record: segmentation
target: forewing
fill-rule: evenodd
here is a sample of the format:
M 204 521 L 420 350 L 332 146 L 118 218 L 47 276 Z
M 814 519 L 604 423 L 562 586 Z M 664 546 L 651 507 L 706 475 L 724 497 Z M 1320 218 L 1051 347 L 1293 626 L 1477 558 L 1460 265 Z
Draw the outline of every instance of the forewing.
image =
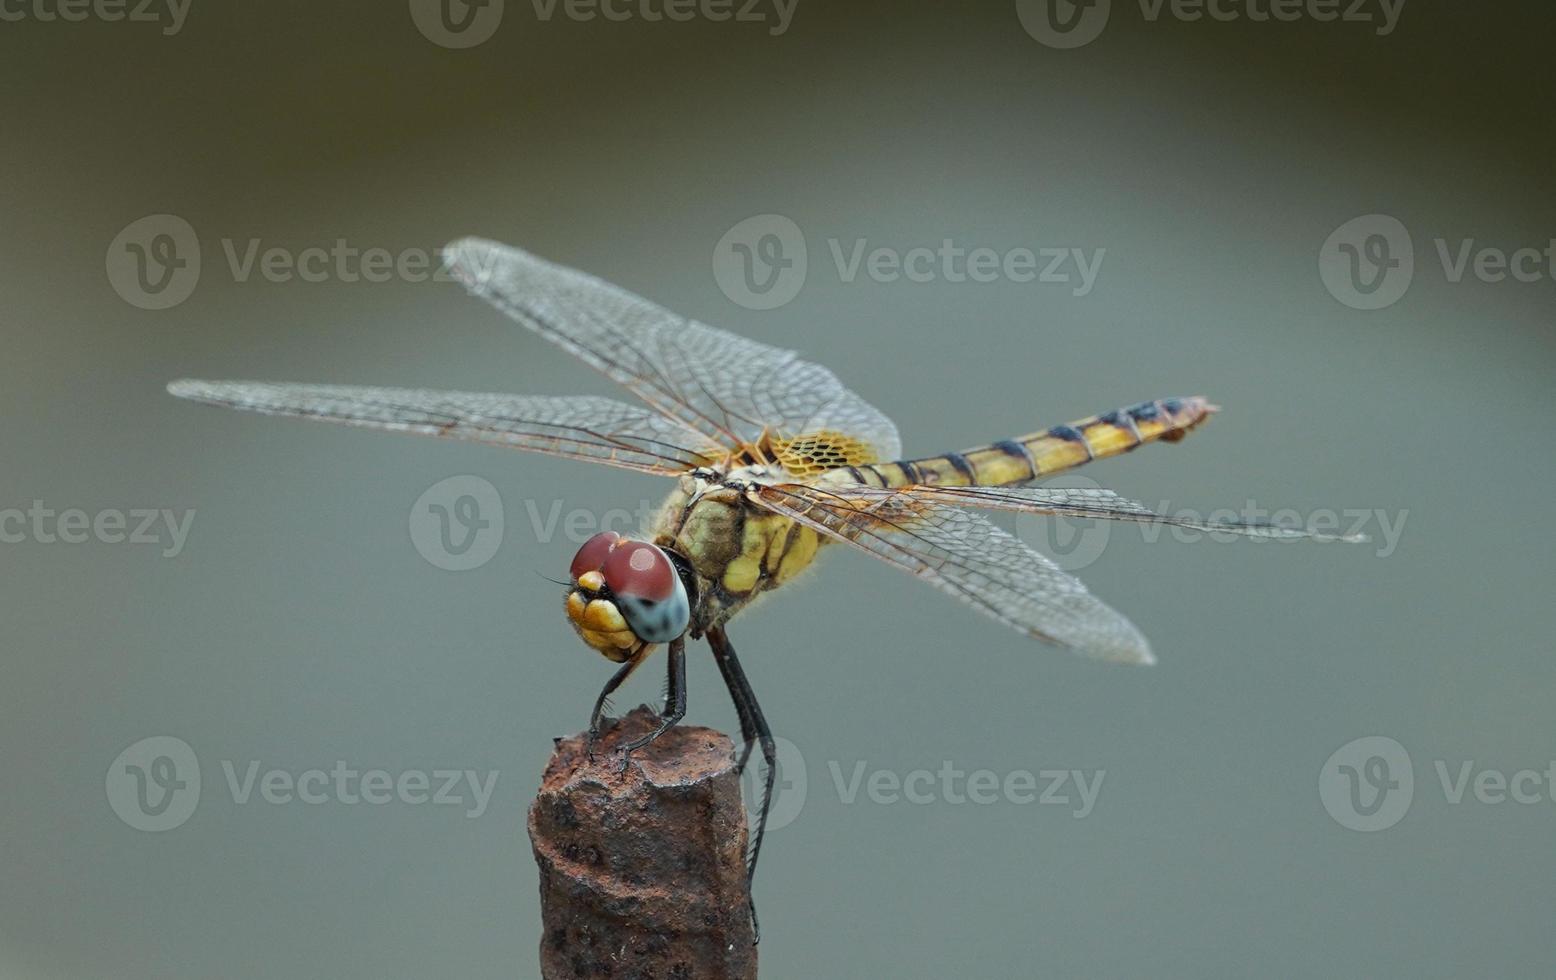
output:
M 1092 595 L 1082 583 L 977 513 L 905 494 L 878 493 L 856 494 L 854 487 L 824 489 L 808 485 L 792 483 L 752 488 L 757 502 L 832 537 L 842 539 L 926 581 L 1024 633 L 1101 659 L 1135 663 L 1154 663 L 1147 641 L 1132 623 Z
M 895 426 L 886 416 L 842 385 L 829 369 L 801 360 L 795 352 L 765 345 L 677 315 L 597 277 L 546 261 L 521 250 L 490 241 L 468 237 L 445 248 L 445 262 L 466 287 L 521 324 L 584 360 L 633 392 L 651 406 L 732 450 L 757 441 L 765 428 L 778 437 L 791 438 L 814 433 L 839 433 L 867 444 L 875 462 L 899 458 L 902 449 Z
M 705 437 L 649 409 L 600 397 L 536 397 L 391 388 L 228 381 L 181 380 L 168 385 L 171 394 L 195 401 L 266 414 L 318 419 L 380 430 L 425 434 L 488 443 L 599 462 L 671 476 L 716 459 L 720 452 Z
M 898 494 L 919 499 L 995 510 L 1081 518 L 1092 518 L 1181 527 L 1209 532 L 1275 539 L 1308 539 L 1320 541 L 1366 542 L 1367 536 L 1359 534 L 1336 535 L 1256 521 L 1208 520 L 1180 515 L 1158 513 L 1142 504 L 1102 488 L 988 487 L 964 487 L 912 485 L 897 489 L 849 488 L 850 493 L 861 498 L 880 497 Z

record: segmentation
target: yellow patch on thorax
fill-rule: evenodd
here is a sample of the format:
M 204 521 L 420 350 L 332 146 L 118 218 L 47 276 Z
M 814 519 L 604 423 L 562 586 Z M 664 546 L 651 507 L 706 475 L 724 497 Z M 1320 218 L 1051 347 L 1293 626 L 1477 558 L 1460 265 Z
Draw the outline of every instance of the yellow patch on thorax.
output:
M 732 488 L 712 488 L 694 499 L 686 489 L 672 492 L 653 527 L 656 543 L 673 548 L 689 560 L 706 590 L 700 602 L 711 605 L 704 611 L 709 619 L 720 622 L 759 595 L 789 581 L 810 565 L 821 543 L 813 530 L 795 523 L 788 518 L 753 505 Z
M 755 590 L 764 573 L 771 577 L 780 570 L 793 525 L 792 521 L 780 515 L 749 508 L 745 514 L 740 551 L 737 556 L 727 563 L 720 581 L 726 591 L 736 595 L 749 594 Z

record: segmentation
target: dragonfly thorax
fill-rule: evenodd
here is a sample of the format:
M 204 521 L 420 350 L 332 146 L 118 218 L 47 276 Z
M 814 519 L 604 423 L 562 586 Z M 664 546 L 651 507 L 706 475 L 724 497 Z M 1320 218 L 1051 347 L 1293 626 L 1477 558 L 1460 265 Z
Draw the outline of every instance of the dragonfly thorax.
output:
M 652 543 L 686 558 L 698 579 L 698 599 L 693 608 L 692 622 L 694 634 L 721 624 L 759 595 L 789 581 L 810 564 L 820 543 L 814 531 L 755 503 L 747 495 L 748 488 L 792 479 L 784 471 L 768 465 L 754 464 L 724 472 L 707 469 L 683 477 L 661 507 L 648 533 Z

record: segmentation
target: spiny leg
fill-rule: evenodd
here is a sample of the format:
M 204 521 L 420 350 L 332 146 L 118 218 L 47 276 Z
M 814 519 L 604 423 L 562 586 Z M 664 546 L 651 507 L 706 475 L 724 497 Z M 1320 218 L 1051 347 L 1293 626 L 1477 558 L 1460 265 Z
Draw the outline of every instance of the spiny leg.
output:
M 735 705 L 745 745 L 739 765 L 742 772 L 754 741 L 760 744 L 766 770 L 762 798 L 752 847 L 748 857 L 748 889 L 754 877 L 769 815 L 776 776 L 776 745 L 771 731 L 725 632 L 720 627 L 707 630 L 709 644 Z M 749 904 L 755 941 L 759 941 L 760 931 L 753 896 L 749 896 Z
M 671 641 L 668 647 L 668 690 L 660 723 L 653 731 L 624 745 L 622 749 L 622 768 L 625 770 L 630 753 L 652 742 L 682 720 L 686 713 L 687 698 L 684 647 L 686 639 L 682 636 Z
M 750 702 L 739 692 L 744 677 L 737 679 L 730 666 L 730 658 L 723 656 L 718 647 L 714 647 L 715 653 L 715 660 L 732 698 L 740 727 L 742 740 L 742 747 L 737 763 L 737 774 L 742 776 L 757 742 L 758 733 L 756 722 L 752 715 L 751 708 L 754 698 Z M 732 656 L 733 651 L 728 645 L 727 636 L 721 640 Z M 740 670 L 737 662 L 734 671 Z M 714 645 L 710 637 L 710 647 Z
M 588 758 L 592 763 L 594 756 L 594 747 L 600 735 L 600 722 L 610 695 L 628 678 L 645 657 L 642 653 L 625 662 L 607 682 L 597 698 L 590 716 L 587 740 L 587 750 Z

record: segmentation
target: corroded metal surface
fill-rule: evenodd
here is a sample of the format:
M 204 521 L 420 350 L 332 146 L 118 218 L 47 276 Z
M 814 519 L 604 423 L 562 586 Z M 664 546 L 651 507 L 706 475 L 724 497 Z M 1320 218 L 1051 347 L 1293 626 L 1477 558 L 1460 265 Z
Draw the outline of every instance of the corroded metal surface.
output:
M 590 762 L 582 735 L 559 740 L 529 814 L 529 832 L 539 870 L 544 932 L 539 955 L 545 980 L 610 977 L 631 980 L 717 980 L 756 977 L 756 955 L 750 919 L 744 857 L 747 838 L 746 819 L 728 737 L 706 728 L 677 727 L 632 755 L 624 771 L 618 744 L 649 732 L 658 719 L 649 708 L 640 706 L 602 735 Z

